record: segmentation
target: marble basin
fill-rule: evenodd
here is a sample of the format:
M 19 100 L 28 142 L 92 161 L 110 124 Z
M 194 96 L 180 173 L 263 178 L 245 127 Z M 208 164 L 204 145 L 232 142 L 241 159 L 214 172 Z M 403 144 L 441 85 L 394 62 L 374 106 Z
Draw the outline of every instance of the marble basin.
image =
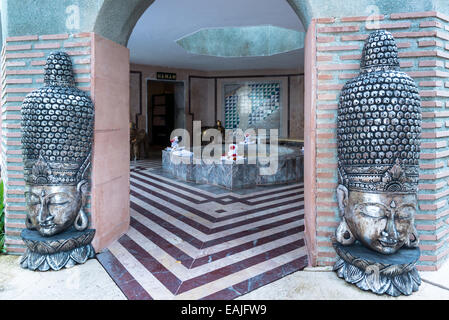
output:
M 303 156 L 302 151 L 298 148 L 279 146 L 277 152 L 270 153 L 270 149 L 269 145 L 239 145 L 239 155 L 244 156 L 244 160 L 236 161 L 221 159 L 221 155 L 225 153 L 225 147 L 221 146 L 221 154 L 217 156 L 211 164 L 197 156 L 203 153 L 204 147 L 193 149 L 195 156 L 195 160 L 193 153 L 184 152 L 181 156 L 165 150 L 162 151 L 162 169 L 178 179 L 185 181 L 201 184 L 208 184 L 220 186 L 231 190 L 242 188 L 249 188 L 260 185 L 269 185 L 291 183 L 300 181 L 303 177 Z M 271 166 L 275 170 L 271 170 L 270 174 L 264 174 L 263 169 L 269 167 L 269 159 L 277 161 L 277 165 Z M 264 156 L 256 156 L 262 147 Z

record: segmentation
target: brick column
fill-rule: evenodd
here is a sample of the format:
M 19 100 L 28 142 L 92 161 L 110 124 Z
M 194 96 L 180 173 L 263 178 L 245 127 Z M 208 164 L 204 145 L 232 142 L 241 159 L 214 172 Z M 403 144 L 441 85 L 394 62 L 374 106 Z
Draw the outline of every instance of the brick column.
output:
M 317 265 L 332 265 L 336 259 L 336 254 L 331 245 L 330 236 L 334 233 L 339 221 L 336 196 L 337 176 L 336 124 L 337 106 L 340 91 L 346 81 L 358 75 L 360 58 L 364 42 L 370 32 L 377 28 L 390 30 L 397 41 L 402 70 L 414 78 L 419 88 L 422 99 L 423 115 L 422 149 L 420 162 L 419 209 L 416 218 L 416 225 L 420 235 L 422 255 L 419 264 L 419 270 L 437 270 L 447 258 L 449 254 L 449 207 L 448 203 L 449 187 L 449 148 L 448 144 L 449 126 L 449 17 L 437 12 L 414 12 L 375 16 L 378 25 L 366 22 L 368 17 L 323 18 L 316 20 L 317 65 L 316 140 L 317 194 L 316 192 Z
M 2 51 L 1 116 L 2 121 L 1 140 L 1 159 L 2 177 L 5 183 L 6 221 L 6 251 L 11 254 L 24 252 L 24 245 L 20 237 L 20 232 L 25 226 L 25 217 L 24 182 L 21 146 L 21 132 L 20 117 L 21 103 L 27 94 L 43 85 L 43 67 L 50 52 L 56 50 L 63 50 L 72 56 L 77 85 L 82 90 L 90 91 L 91 73 L 90 61 L 91 33 L 70 35 L 66 34 L 44 35 L 39 36 L 33 35 L 7 38 Z

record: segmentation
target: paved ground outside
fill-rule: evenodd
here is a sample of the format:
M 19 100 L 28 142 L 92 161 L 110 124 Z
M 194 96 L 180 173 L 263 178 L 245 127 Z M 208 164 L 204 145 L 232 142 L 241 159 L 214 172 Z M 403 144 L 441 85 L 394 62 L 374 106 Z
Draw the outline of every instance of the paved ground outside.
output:
M 2 255 L 0 259 L 0 300 L 107 300 L 126 299 L 124 295 L 112 280 L 96 259 L 90 259 L 85 264 L 76 266 L 70 269 L 65 269 L 55 272 L 34 272 L 27 269 L 22 269 L 19 264 L 20 256 Z
M 85 264 L 55 272 L 34 272 L 20 268 L 19 263 L 20 256 L 4 256 L 0 257 L 0 300 L 121 300 L 126 300 L 125 296 L 96 259 L 91 259 Z M 422 300 L 432 299 L 437 300 L 449 300 L 449 263 L 437 272 L 420 272 L 423 281 L 419 291 L 408 297 L 403 296 L 396 298 L 385 296 L 380 296 L 362 291 L 338 278 L 336 274 L 328 269 L 318 268 L 309 268 L 294 273 L 237 298 L 237 300 L 358 300 Z

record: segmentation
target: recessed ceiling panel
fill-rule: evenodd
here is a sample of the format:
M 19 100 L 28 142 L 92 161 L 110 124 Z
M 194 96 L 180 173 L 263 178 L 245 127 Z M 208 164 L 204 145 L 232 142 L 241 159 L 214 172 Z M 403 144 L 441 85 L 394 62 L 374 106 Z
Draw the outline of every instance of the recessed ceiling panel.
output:
M 130 59 L 131 63 L 210 71 L 269 69 L 293 69 L 303 70 L 304 50 L 300 49 L 289 51 L 292 47 L 292 43 L 296 45 L 298 38 L 293 41 L 282 41 L 281 45 L 272 43 L 275 39 L 271 36 L 271 46 L 275 46 L 281 53 L 272 55 L 246 56 L 242 54 L 245 50 L 237 50 L 241 56 L 234 57 L 214 55 L 194 54 L 181 47 L 176 41 L 203 29 L 240 28 L 251 26 L 258 27 L 266 30 L 266 25 L 285 29 L 296 36 L 296 32 L 305 32 L 301 22 L 286 0 L 159 0 L 155 0 L 152 5 L 148 8 L 137 23 L 128 42 L 128 47 L 130 51 Z M 265 48 L 270 52 L 266 42 L 259 40 L 255 43 L 248 41 L 248 53 L 260 51 L 265 42 Z M 288 45 L 287 52 L 281 46 Z M 259 48 L 249 48 L 256 44 Z M 223 43 L 229 43 L 222 38 Z M 199 52 L 205 52 L 203 47 Z
M 190 53 L 202 55 L 221 57 L 247 57 L 270 56 L 303 48 L 305 35 L 303 32 L 269 25 L 264 26 L 231 27 L 217 28 L 208 28 L 199 30 L 176 41 L 180 46 Z

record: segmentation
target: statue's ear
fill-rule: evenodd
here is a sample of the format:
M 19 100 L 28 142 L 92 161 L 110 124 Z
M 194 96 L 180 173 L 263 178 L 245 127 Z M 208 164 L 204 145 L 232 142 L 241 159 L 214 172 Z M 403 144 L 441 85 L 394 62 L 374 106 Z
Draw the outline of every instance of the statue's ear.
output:
M 348 194 L 349 194 L 348 190 L 345 186 L 340 184 L 337 188 L 337 198 L 339 210 L 340 217 L 344 217 L 345 209 L 348 204 Z
M 80 193 L 84 203 L 84 201 L 85 201 L 89 185 L 89 184 L 88 180 L 83 180 L 79 182 L 77 186 L 77 191 Z
M 345 210 L 348 204 L 348 200 L 349 194 L 348 189 L 344 185 L 340 184 L 337 188 L 337 196 L 339 211 L 340 216 L 342 219 L 336 231 L 336 238 L 338 242 L 344 245 L 349 245 L 355 242 L 355 238 L 348 225 L 344 216 L 345 214 Z

